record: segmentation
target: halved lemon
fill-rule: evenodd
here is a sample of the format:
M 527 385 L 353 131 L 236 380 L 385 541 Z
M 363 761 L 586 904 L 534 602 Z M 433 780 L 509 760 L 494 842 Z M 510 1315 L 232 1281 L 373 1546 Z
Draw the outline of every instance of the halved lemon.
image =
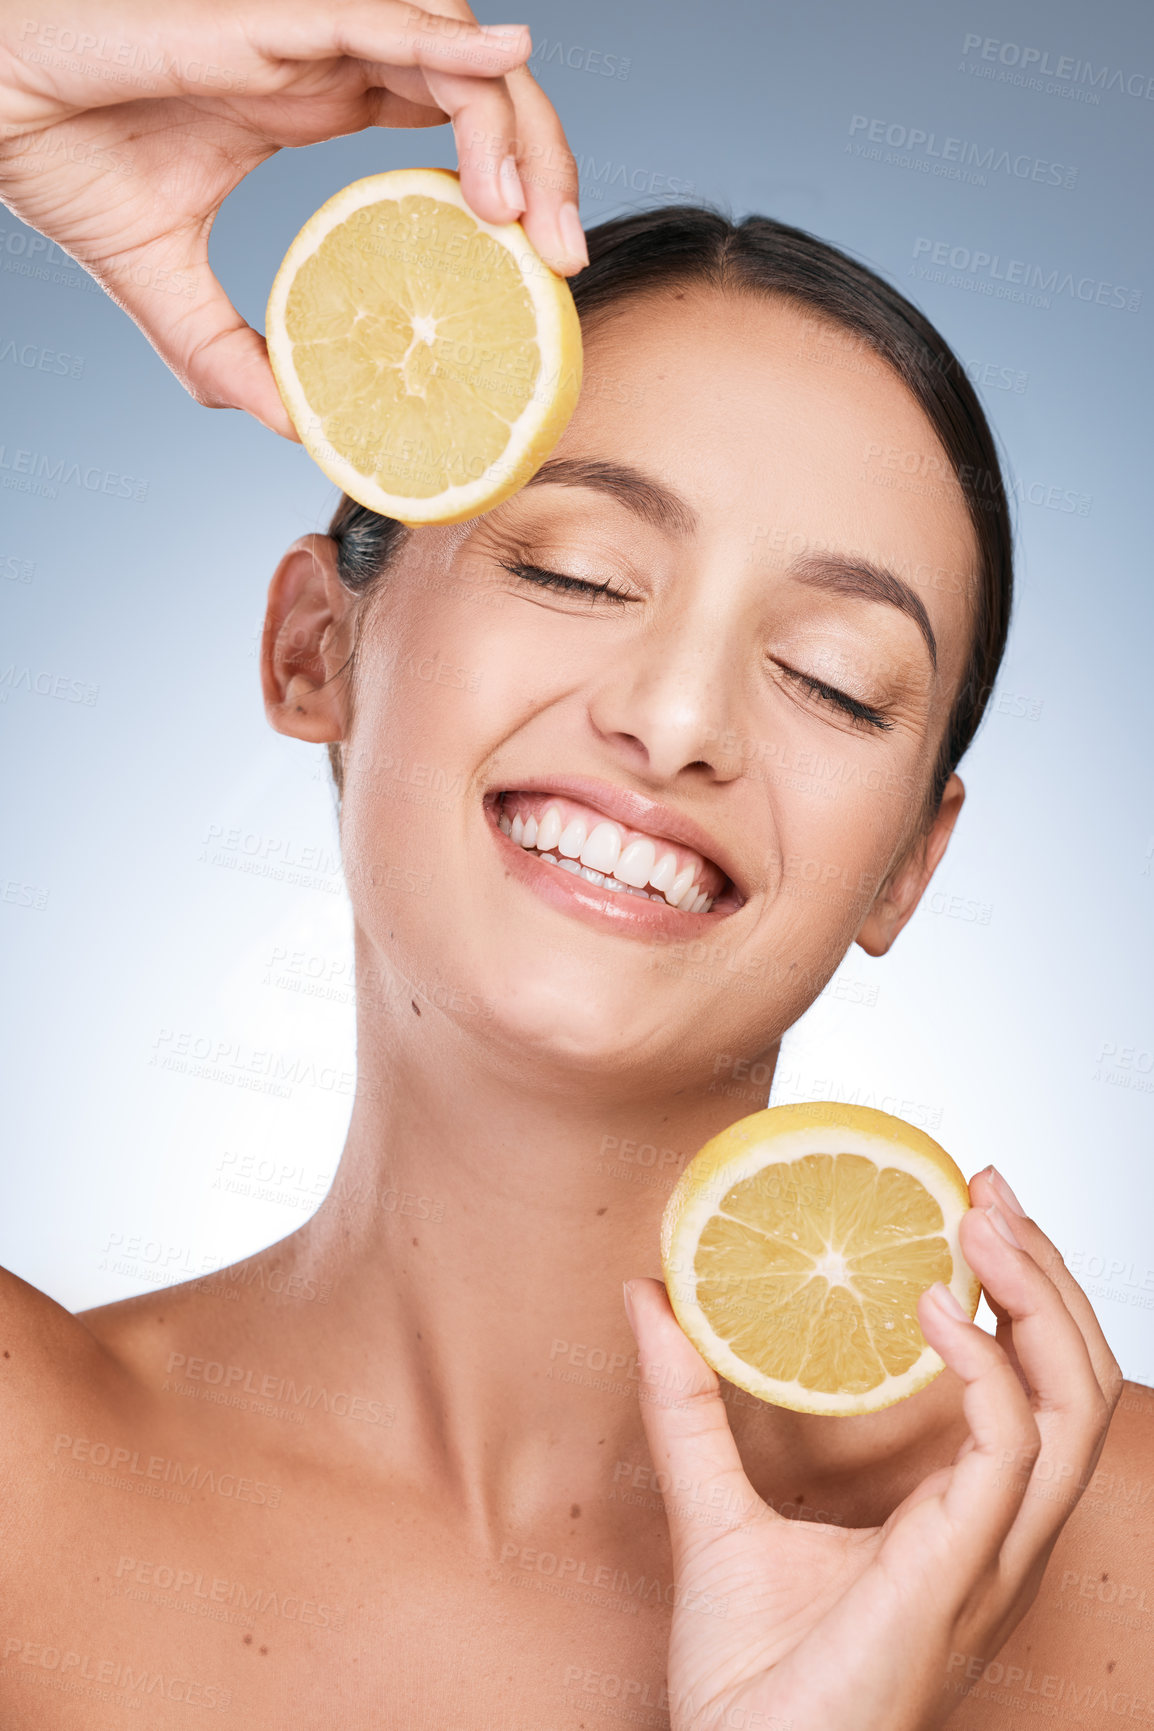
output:
M 275 279 L 267 308 L 266 333 L 270 360 L 285 407 L 307 451 L 332 481 L 363 505 L 409 524 L 459 522 L 491 508 L 530 479 L 557 443 L 577 403 L 583 357 L 579 321 L 568 284 L 542 261 L 517 222 L 493 226 L 466 206 L 456 173 L 433 167 L 384 172 L 356 181 L 327 201 L 295 236 Z
M 766 1401 L 802 1412 L 850 1416 L 875 1411 L 917 1392 L 945 1366 L 921 1334 L 915 1306 L 922 1291 L 941 1279 L 973 1319 L 981 1286 L 961 1255 L 957 1226 L 970 1205 L 966 1178 L 933 1138 L 899 1118 L 870 1108 L 827 1102 L 774 1106 L 742 1119 L 711 1140 L 686 1167 L 669 1199 L 662 1222 L 661 1255 L 667 1289 L 678 1323 L 712 1368 L 730 1382 Z

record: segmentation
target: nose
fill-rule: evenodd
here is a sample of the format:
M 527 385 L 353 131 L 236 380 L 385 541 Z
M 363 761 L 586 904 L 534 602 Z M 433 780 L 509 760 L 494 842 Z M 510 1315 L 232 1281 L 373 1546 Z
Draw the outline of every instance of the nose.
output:
M 741 775 L 741 756 L 733 748 L 740 731 L 734 723 L 746 672 L 741 663 L 734 622 L 725 618 L 715 595 L 712 606 L 705 597 L 660 621 L 651 619 L 644 634 L 606 668 L 591 697 L 588 714 L 596 731 L 637 773 L 656 783 L 669 783 L 690 770 L 703 780 L 728 781 Z

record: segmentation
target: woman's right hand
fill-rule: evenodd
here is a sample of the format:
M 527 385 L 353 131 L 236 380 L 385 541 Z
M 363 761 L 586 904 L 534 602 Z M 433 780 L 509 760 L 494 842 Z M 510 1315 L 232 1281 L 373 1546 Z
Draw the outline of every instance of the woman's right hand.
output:
M 841 1731 L 928 1731 L 943 1724 L 960 1701 L 953 1688 L 997 1653 L 1031 1605 L 1062 1528 L 1092 1476 L 1122 1387 L 1122 1375 L 1088 1300 L 1049 1240 L 989 1167 L 970 1182 L 972 1206 L 959 1223 L 961 1247 L 998 1321 L 996 1336 L 922 1294 L 917 1315 L 924 1336 L 961 1380 L 969 1433 L 951 1464 L 930 1473 L 877 1528 L 854 1528 L 784 1518 L 758 1496 L 742 1467 L 716 1377 L 680 1330 L 660 1281 L 630 1281 L 626 1299 L 639 1348 L 643 1418 L 654 1464 L 673 1488 L 665 1497 L 673 1549 L 675 1596 L 668 1674 L 672 1731 L 721 1731 L 730 1726 L 839 1727 Z
M 5 0 L 0 7 L 0 200 L 78 260 L 130 315 L 191 394 L 203 405 L 242 408 L 287 438 L 297 438 L 276 389 L 263 338 L 240 317 L 209 267 L 208 238 L 217 210 L 247 172 L 281 148 L 302 146 L 372 126 L 423 127 L 453 121 L 464 199 L 481 218 L 499 224 L 519 218 L 540 255 L 563 275 L 586 263 L 577 207 L 577 170 L 556 113 L 525 65 L 532 46 L 525 26 L 481 28 L 462 0 L 434 0 L 434 10 L 396 0 L 136 0 L 57 0 L 48 14 Z

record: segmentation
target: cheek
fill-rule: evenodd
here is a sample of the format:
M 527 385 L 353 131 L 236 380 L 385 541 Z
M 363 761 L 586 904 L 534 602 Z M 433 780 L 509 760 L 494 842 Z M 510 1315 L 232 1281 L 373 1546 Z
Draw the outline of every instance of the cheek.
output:
M 876 794 L 863 795 L 817 776 L 808 795 L 797 794 L 782 826 L 782 852 L 778 863 L 783 887 L 807 886 L 824 897 L 831 910 L 842 909 L 850 916 L 859 908 L 863 913 L 875 897 L 905 823 L 906 804 L 892 799 L 880 805 Z
M 351 736 L 342 747 L 345 762 L 346 818 L 371 835 L 394 831 L 401 845 L 409 831 L 426 827 L 420 815 L 447 817 L 459 805 L 500 713 L 492 701 L 491 650 L 473 617 L 480 609 L 447 605 L 420 589 L 384 599 L 358 650 Z
M 405 852 L 426 842 L 425 831 L 460 806 L 468 778 L 468 765 L 453 747 L 456 730 L 452 727 L 448 694 L 402 671 L 395 675 L 387 701 L 358 707 L 351 739 L 343 746 L 345 791 L 342 813 L 342 839 L 347 849 L 377 851 L 384 844 Z
M 917 807 L 918 779 L 911 773 L 861 764 L 851 759 L 814 755 L 791 769 L 774 771 L 774 846 L 766 870 L 767 898 L 765 917 L 753 942 L 788 972 L 819 990 L 844 954 L 873 904 L 899 853 Z

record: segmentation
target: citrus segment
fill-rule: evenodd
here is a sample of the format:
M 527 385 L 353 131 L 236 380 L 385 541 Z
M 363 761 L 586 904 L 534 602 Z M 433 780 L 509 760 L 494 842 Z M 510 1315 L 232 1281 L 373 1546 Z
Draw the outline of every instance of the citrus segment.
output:
M 440 169 L 411 169 L 370 176 L 343 189 L 310 218 L 291 245 L 273 285 L 266 322 L 269 356 L 284 403 L 303 444 L 325 473 L 361 504 L 407 523 L 457 522 L 491 508 L 529 480 L 559 440 L 578 398 L 582 357 L 579 322 L 568 284 L 541 261 L 518 223 L 493 226 L 466 206 L 456 174 Z
M 944 1367 L 921 1333 L 916 1310 L 919 1294 L 939 1279 L 948 1285 L 971 1318 L 976 1310 L 981 1287 L 961 1256 L 956 1227 L 970 1205 L 966 1180 L 949 1156 L 927 1134 L 888 1114 L 866 1108 L 821 1102 L 765 1109 L 714 1137 L 685 1170 L 667 1205 L 662 1227 L 662 1259 L 669 1296 L 680 1324 L 710 1365 L 729 1380 L 768 1401 L 803 1411 L 850 1415 L 876 1410 L 917 1391 Z

